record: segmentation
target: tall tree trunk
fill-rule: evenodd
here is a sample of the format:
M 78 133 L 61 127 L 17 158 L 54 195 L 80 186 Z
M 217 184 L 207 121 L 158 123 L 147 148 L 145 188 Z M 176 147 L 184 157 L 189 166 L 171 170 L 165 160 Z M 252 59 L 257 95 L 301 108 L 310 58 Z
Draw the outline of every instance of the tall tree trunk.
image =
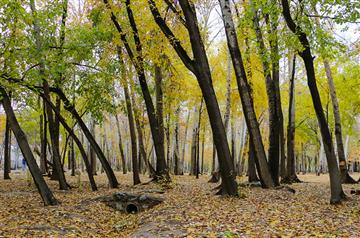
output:
M 236 167 L 236 143 L 235 145 L 236 140 L 236 136 L 235 125 L 233 120 L 231 120 L 231 153 L 233 161 L 234 167 Z
M 41 142 L 40 149 L 40 171 L 43 173 L 41 174 L 46 174 L 48 171 L 47 162 L 47 124 L 45 108 L 45 104 L 43 101 L 43 104 L 39 106 L 43 112 L 40 116 L 40 144 Z
M 71 176 L 75 176 L 76 164 L 75 152 L 74 145 L 74 139 L 71 138 L 70 141 L 70 150 L 69 152 L 71 160 Z
M 196 160 L 195 158 L 196 164 L 195 168 L 196 166 L 195 173 L 196 171 L 196 176 L 197 180 L 199 178 L 200 168 L 200 133 L 201 123 L 201 119 L 203 108 L 203 100 L 201 100 L 201 102 L 199 110 L 198 123 L 197 127 L 196 140 Z
M 205 136 L 206 130 L 205 130 L 206 128 L 204 124 L 203 126 L 202 141 L 201 146 L 202 150 L 201 151 L 201 168 L 200 173 L 203 174 L 204 172 L 204 158 L 205 142 Z
M 176 114 L 175 125 L 175 129 L 174 131 L 175 135 L 175 139 L 174 156 L 174 174 L 176 175 L 180 175 L 180 164 L 179 147 L 179 123 L 180 117 L 179 119 L 180 109 L 181 111 L 180 106 L 179 106 L 176 111 L 175 116 Z
M 288 116 L 287 139 L 287 160 L 286 175 L 282 180 L 283 183 L 287 183 L 300 182 L 296 174 L 295 165 L 295 153 L 294 149 L 295 143 L 295 82 L 296 60 L 296 55 L 294 55 L 293 58 L 291 66 L 290 74 L 289 87 L 289 103 Z
M 90 144 L 89 149 L 89 153 L 91 168 L 91 172 L 93 175 L 97 175 L 96 155 L 93 147 Z M 90 132 L 92 136 L 94 139 L 94 141 L 96 137 L 95 126 L 95 122 L 93 119 L 90 123 Z
M 184 168 L 185 154 L 186 150 L 187 138 L 189 123 L 191 111 L 190 113 L 190 110 L 187 116 L 185 127 L 184 137 L 183 141 L 181 157 L 181 161 L 180 165 L 181 163 L 180 170 L 180 175 L 183 175 L 184 173 Z
M 254 5 L 251 0 L 251 7 L 254 15 L 253 20 L 256 36 L 257 42 L 259 46 L 258 50 L 261 57 L 262 65 L 263 72 L 266 84 L 266 88 L 268 101 L 269 111 L 269 138 L 268 161 L 269 167 L 272 178 L 276 186 L 280 185 L 279 184 L 279 141 L 280 137 L 279 132 L 279 127 L 278 108 L 276 94 L 276 89 L 274 81 L 271 75 L 271 71 L 269 63 L 269 59 L 263 38 L 262 33 L 259 22 L 257 11 L 254 7 Z
M 231 114 L 231 57 L 229 51 L 227 54 L 227 62 L 226 81 L 226 108 L 224 116 L 224 123 L 225 131 L 227 134 L 230 119 L 231 117 L 230 112 Z
M 219 0 L 221 8 L 222 16 L 225 28 L 227 39 L 228 47 L 230 51 L 237 81 L 238 87 L 239 92 L 242 104 L 244 114 L 251 139 L 254 146 L 256 162 L 259 176 L 263 187 L 274 187 L 274 182 L 270 172 L 262 140 L 258 121 L 257 121 L 249 86 L 244 66 L 239 47 L 234 24 L 231 11 L 230 4 L 228 1 L 223 0 Z
M 272 77 L 274 85 L 275 94 L 276 102 L 276 106 L 278 122 L 279 137 L 280 157 L 280 170 L 277 168 L 278 174 L 279 172 L 281 177 L 285 176 L 285 162 L 286 158 L 285 153 L 285 143 L 284 126 L 284 122 L 282 106 L 281 102 L 280 83 L 280 68 L 279 61 L 280 57 L 279 57 L 278 34 L 277 29 L 279 20 L 278 15 L 272 14 L 270 18 L 270 32 L 269 30 L 270 38 L 271 57 L 272 61 Z M 275 161 L 278 167 L 279 160 Z M 277 178 L 279 180 L 279 174 Z
M 7 115 L 6 120 L 5 132 L 4 147 L 4 179 L 7 180 L 11 179 L 10 174 L 9 176 L 11 169 L 11 133 L 9 117 Z M 10 99 L 10 96 L 9 97 Z
M 293 20 L 291 16 L 289 4 L 287 0 L 281 0 L 283 9 L 283 15 L 286 22 L 289 28 L 298 38 L 304 49 L 298 53 L 303 59 L 305 65 L 307 77 L 308 85 L 311 95 L 313 103 L 314 108 L 316 113 L 321 133 L 328 165 L 329 169 L 330 180 L 331 196 L 330 203 L 339 203 L 346 197 L 344 193 L 342 188 L 340 172 L 338 166 L 335 153 L 329 128 L 324 114 L 320 97 L 319 92 L 317 86 L 314 65 L 313 61 L 314 59 L 311 52 L 310 45 L 306 35 L 303 31 Z
M 52 151 L 53 159 L 53 174 L 55 171 L 55 175 L 51 178 L 58 177 L 59 185 L 61 190 L 68 190 L 69 188 L 66 181 L 61 162 L 59 151 L 57 146 L 58 144 L 58 139 L 56 136 L 56 127 L 53 116 L 52 110 L 46 105 L 46 114 L 48 118 L 49 130 L 50 134 Z M 34 0 L 30 0 L 30 8 L 34 18 L 33 24 L 35 41 L 37 50 L 40 60 L 40 68 L 39 72 L 41 76 L 43 82 L 44 96 L 51 102 L 50 94 L 49 85 L 45 78 L 45 64 L 44 60 L 40 30 L 36 11 L 35 2 Z
M 256 173 L 255 155 L 254 147 L 250 141 L 249 143 L 248 160 L 248 181 L 251 182 L 255 182 L 259 181 L 259 179 Z
M 75 134 L 73 129 L 69 126 L 64 118 L 63 118 L 55 105 L 49 101 L 42 95 L 42 96 L 44 100 L 54 112 L 59 121 L 72 138 L 72 141 L 76 143 L 81 154 L 83 159 L 82 161 L 84 162 L 92 190 L 94 191 L 98 190 L 94 179 L 90 162 L 86 154 L 85 150 L 83 146 L 83 138 L 80 142 L 80 140 Z M 73 155 L 72 154 L 73 158 L 73 162 L 75 165 L 75 156 Z M 72 145 L 72 149 L 74 149 L 73 143 Z
M 158 129 L 157 130 L 157 137 L 158 135 L 157 142 L 154 139 L 155 150 L 156 148 L 155 142 L 159 144 L 157 145 L 160 149 L 160 150 L 164 151 L 164 132 L 163 111 L 163 99 L 162 82 L 163 78 L 161 68 L 162 67 L 156 64 L 154 67 L 155 75 L 155 81 L 156 103 L 156 116 Z M 165 160 L 165 153 L 162 154 L 164 154 L 163 158 L 157 156 L 156 169 L 157 172 L 167 170 Z
M 333 107 L 333 111 L 335 124 L 335 134 L 339 163 L 341 178 L 342 183 L 357 183 L 349 174 L 347 169 L 345 151 L 344 153 L 344 148 L 342 136 L 342 129 L 340 115 L 340 111 L 337 97 L 334 82 L 332 75 L 331 69 L 328 61 L 324 60 L 323 62 L 326 73 L 332 103 Z
M 131 149 L 133 177 L 133 181 L 134 185 L 141 183 L 139 175 L 139 171 L 137 153 L 137 140 L 134 121 L 134 114 L 132 113 L 137 113 L 135 110 L 134 112 L 132 107 L 136 105 L 132 105 L 128 86 L 127 73 L 126 75 L 125 67 L 122 55 L 121 48 L 118 47 L 118 56 L 120 64 L 121 71 L 122 77 L 121 81 L 123 88 L 125 96 L 125 98 L 127 113 L 129 128 L 131 144 Z
M 191 153 L 191 160 L 190 167 L 191 165 L 190 171 L 190 175 L 196 175 L 196 164 L 197 148 L 197 137 L 199 128 L 198 127 L 198 117 L 199 115 L 198 110 L 195 105 L 194 110 L 193 127 L 192 134 Z
M 94 150 L 104 169 L 107 175 L 109 182 L 111 188 L 115 188 L 118 186 L 118 182 L 113 171 L 108 162 L 104 154 L 100 148 L 98 144 L 87 127 L 86 125 L 77 111 L 74 105 L 70 103 L 70 102 L 66 96 L 61 89 L 57 88 L 52 88 L 53 92 L 55 92 L 61 99 L 64 104 L 64 108 L 69 112 L 71 113 L 74 118 L 77 122 L 79 126 L 88 140 L 91 146 Z
M 180 0 L 179 2 L 184 14 L 192 48 L 193 55 L 195 59 L 193 60 L 189 57 L 184 49 L 168 27 L 159 12 L 153 0 L 148 0 L 150 8 L 156 22 L 166 36 L 184 64 L 196 77 L 200 86 L 206 106 L 213 135 L 214 140 L 218 154 L 220 169 L 222 180 L 222 186 L 219 193 L 229 195 L 235 196 L 238 194 L 237 189 L 237 184 L 235 179 L 235 175 L 230 152 L 226 136 L 225 130 L 215 92 L 213 87 L 210 68 L 207 57 L 204 45 L 199 31 L 195 8 L 194 5 L 187 0 Z
M 245 160 L 247 147 L 250 151 L 250 144 L 249 146 L 250 140 L 249 135 L 247 132 L 245 136 L 245 141 L 243 147 L 243 149 L 241 155 L 241 160 L 240 164 L 239 175 L 242 176 L 245 171 Z M 249 166 L 249 161 L 250 159 L 248 156 L 248 164 Z M 255 169 L 257 168 L 254 165 Z M 255 157 L 255 152 L 254 155 Z M 255 163 L 255 158 L 254 161 Z M 240 157 L 240 154 L 239 155 Z
M 136 47 L 136 56 L 135 56 L 128 43 L 125 35 L 116 17 L 112 11 L 111 12 L 111 19 L 120 35 L 122 41 L 128 54 L 130 59 L 135 67 L 139 80 L 140 85 L 145 103 L 148 117 L 150 122 L 150 127 L 152 136 L 154 143 L 155 150 L 157 161 L 156 176 L 155 180 L 163 180 L 170 181 L 170 177 L 167 170 L 165 157 L 164 150 L 164 141 L 161 141 L 162 136 L 161 135 L 160 127 L 156 116 L 156 112 L 147 83 L 146 78 L 144 66 L 144 60 L 142 54 L 142 45 L 138 33 L 137 27 L 132 11 L 131 7 L 130 0 L 125 0 L 126 8 L 128 17 L 132 31 Z M 111 10 L 111 5 L 110 5 L 108 0 L 104 0 L 106 7 Z
M 33 155 L 25 134 L 22 130 L 17 120 L 13 110 L 11 104 L 10 100 L 4 88 L 0 87 L 0 95 L 2 99 L 1 101 L 7 116 L 9 119 L 9 123 L 12 130 L 15 136 L 19 146 L 26 161 L 36 186 L 40 194 L 45 205 L 57 205 L 58 202 L 47 185 L 43 178 L 40 170 Z
M 171 160 L 170 150 L 171 148 L 170 133 L 170 113 L 167 113 L 166 118 L 166 128 L 163 129 L 165 129 L 166 141 L 166 155 L 167 167 L 169 171 L 169 173 L 172 169 Z
M 138 135 L 139 147 L 139 153 L 141 154 L 141 158 L 143 158 L 143 161 L 149 170 L 149 173 L 150 177 L 155 178 L 156 176 L 156 172 L 154 168 L 150 162 L 147 156 L 147 153 L 145 149 L 144 140 L 144 135 L 143 128 L 140 121 L 139 117 L 138 113 L 139 114 L 138 110 L 135 106 L 135 100 L 133 90 L 131 93 L 131 97 L 133 105 L 134 105 L 134 109 L 135 123 Z
M 118 137 L 118 141 L 119 139 L 118 143 L 121 159 L 122 164 L 122 168 L 123 174 L 125 174 L 127 173 L 126 166 L 126 161 L 123 148 L 122 137 L 121 132 L 119 119 L 117 113 L 115 116 L 117 127 Z

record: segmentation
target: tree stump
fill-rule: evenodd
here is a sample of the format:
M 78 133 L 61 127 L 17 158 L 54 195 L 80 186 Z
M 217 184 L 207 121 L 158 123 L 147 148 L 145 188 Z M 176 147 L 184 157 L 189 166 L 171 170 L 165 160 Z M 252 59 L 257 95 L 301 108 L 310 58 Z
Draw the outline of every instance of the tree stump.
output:
M 153 207 L 163 202 L 164 200 L 163 198 L 151 196 L 146 194 L 133 194 L 122 192 L 117 192 L 112 195 L 112 197 L 103 201 L 109 206 L 115 209 L 129 214 L 133 213 L 137 213 Z

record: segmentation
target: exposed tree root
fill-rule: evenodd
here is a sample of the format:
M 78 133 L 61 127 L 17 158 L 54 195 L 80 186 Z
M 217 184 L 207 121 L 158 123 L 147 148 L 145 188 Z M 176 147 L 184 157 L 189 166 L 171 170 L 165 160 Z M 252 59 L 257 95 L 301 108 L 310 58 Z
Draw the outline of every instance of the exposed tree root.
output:
M 289 177 L 290 176 L 288 176 L 281 179 L 281 183 L 286 184 L 298 183 L 302 183 L 302 181 L 295 175 L 293 175 Z
M 220 175 L 219 171 L 214 171 L 216 172 L 212 172 L 212 176 L 208 182 L 211 183 L 218 183 L 220 180 Z
M 341 176 L 341 183 L 344 184 L 355 184 L 359 182 L 357 181 L 350 176 L 348 172 L 347 172 Z

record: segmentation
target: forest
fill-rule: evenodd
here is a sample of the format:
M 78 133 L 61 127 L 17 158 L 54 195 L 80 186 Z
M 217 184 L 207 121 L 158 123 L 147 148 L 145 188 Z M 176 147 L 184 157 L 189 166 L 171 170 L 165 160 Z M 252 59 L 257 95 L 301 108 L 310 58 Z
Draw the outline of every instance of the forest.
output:
M 360 3 L 351 0 L 52 0 L 0 0 L 0 174 L 0 237 L 311 237 L 360 237 Z

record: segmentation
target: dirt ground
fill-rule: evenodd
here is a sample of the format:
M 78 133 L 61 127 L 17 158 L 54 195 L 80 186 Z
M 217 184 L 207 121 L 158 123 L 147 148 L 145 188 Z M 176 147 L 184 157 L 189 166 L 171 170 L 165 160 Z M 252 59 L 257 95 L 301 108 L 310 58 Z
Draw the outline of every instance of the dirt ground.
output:
M 44 207 L 33 183 L 29 184 L 29 176 L 23 172 L 13 173 L 10 181 L 0 180 L 0 237 L 155 237 L 308 237 L 360 237 L 360 195 L 350 195 L 350 189 L 360 189 L 360 184 L 354 185 L 344 185 L 344 189 L 349 199 L 340 205 L 329 205 L 330 192 L 329 188 L 328 175 L 302 175 L 298 176 L 304 183 L 289 185 L 297 192 L 292 193 L 285 189 L 275 190 L 264 189 L 256 187 L 240 187 L 240 198 L 232 198 L 215 196 L 212 189 L 217 185 L 207 183 L 209 176 L 202 176 L 197 181 L 194 177 L 186 176 L 179 176 L 173 177 L 172 189 L 166 190 L 164 194 L 155 194 L 166 199 L 163 203 L 149 210 L 136 214 L 124 214 L 111 208 L 100 202 L 89 200 L 98 196 L 109 195 L 117 191 L 136 192 L 152 189 L 162 189 L 159 185 L 151 183 L 146 185 L 131 186 L 131 174 L 124 175 L 116 173 L 120 185 L 119 189 L 108 189 L 105 175 L 101 174 L 95 177 L 100 191 L 91 192 L 84 174 L 81 178 L 83 184 L 79 187 L 78 178 L 67 176 L 68 181 L 74 188 L 69 191 L 59 191 L 56 182 L 47 180 L 61 205 Z M 142 182 L 148 181 L 148 177 L 142 177 Z M 359 174 L 353 174 L 354 178 L 359 179 Z M 238 178 L 240 182 L 247 178 Z

